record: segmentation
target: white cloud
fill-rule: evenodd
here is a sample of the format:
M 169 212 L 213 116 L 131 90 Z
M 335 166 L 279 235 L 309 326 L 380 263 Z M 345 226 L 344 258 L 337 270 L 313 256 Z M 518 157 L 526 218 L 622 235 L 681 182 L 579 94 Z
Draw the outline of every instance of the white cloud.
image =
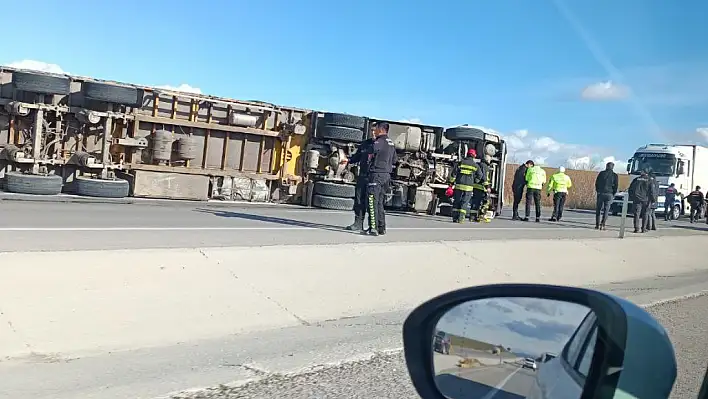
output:
M 165 85 L 155 86 L 153 86 L 159 89 L 163 89 L 173 91 L 183 92 L 187 93 L 202 94 L 202 92 L 200 88 L 194 87 L 188 84 L 183 83 L 178 86 Z
M 526 137 L 529 133 L 528 130 L 524 129 L 520 129 L 522 130 L 517 130 L 512 134 L 515 136 L 522 139 Z
M 572 157 L 572 156 L 567 158 L 566 162 L 567 168 L 571 169 L 580 170 L 591 170 L 596 168 L 596 166 L 593 162 L 590 156 L 586 156 Z
M 33 60 L 22 60 L 20 61 L 13 62 L 7 65 L 12 68 L 38 71 L 50 73 L 61 74 L 67 74 L 59 65 Z
M 708 127 L 701 127 L 703 128 L 698 128 L 696 129 L 696 133 L 704 140 L 708 142 Z
M 622 99 L 628 97 L 629 93 L 629 88 L 625 86 L 616 84 L 610 81 L 605 81 L 592 84 L 584 88 L 580 94 L 583 99 L 595 101 L 614 100 Z
M 533 140 L 532 147 L 534 150 L 541 151 L 545 151 L 554 153 L 560 151 L 562 147 L 562 145 L 553 139 L 547 136 L 543 136 Z

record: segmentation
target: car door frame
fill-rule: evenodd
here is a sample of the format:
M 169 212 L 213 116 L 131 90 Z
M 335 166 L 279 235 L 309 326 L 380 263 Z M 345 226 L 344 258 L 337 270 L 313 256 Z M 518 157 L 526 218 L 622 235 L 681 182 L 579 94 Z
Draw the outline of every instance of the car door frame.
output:
M 590 338 L 598 327 L 598 320 L 594 312 L 589 312 L 576 330 L 563 349 L 559 357 L 560 362 L 565 371 L 582 390 L 586 384 L 588 376 L 582 375 L 578 370 L 580 364 L 588 347 Z M 581 345 L 574 359 L 569 359 L 569 350 L 572 342 L 576 342 L 576 338 L 582 340 Z M 587 320 L 591 318 L 591 324 L 586 324 Z

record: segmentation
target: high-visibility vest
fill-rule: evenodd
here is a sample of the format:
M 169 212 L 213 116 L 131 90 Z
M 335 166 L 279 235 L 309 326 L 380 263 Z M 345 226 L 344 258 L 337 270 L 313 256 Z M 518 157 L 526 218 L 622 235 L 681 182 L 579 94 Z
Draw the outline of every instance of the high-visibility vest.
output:
M 541 189 L 543 185 L 546 181 L 546 174 L 544 170 L 539 166 L 534 166 L 530 168 L 529 167 L 526 173 L 526 177 L 527 187 L 531 189 Z
M 572 182 L 569 176 L 561 172 L 557 172 L 551 176 L 548 187 L 547 189 L 548 193 L 554 192 L 561 193 L 567 193 L 569 188 L 572 187 Z

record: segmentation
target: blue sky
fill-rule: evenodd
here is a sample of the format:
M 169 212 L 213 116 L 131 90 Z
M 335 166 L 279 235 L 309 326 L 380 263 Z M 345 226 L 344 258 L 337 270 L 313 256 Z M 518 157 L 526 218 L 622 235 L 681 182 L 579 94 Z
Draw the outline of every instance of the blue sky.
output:
M 511 348 L 513 352 L 528 354 L 536 357 L 545 352 L 558 354 L 590 310 L 580 305 L 558 301 L 533 298 L 492 298 L 464 303 L 452 309 L 438 321 L 437 329 L 447 333 L 497 345 Z
M 533 157 L 550 165 L 629 157 L 635 148 L 648 142 L 708 139 L 708 98 L 708 25 L 704 24 L 708 1 L 627 0 L 439 1 L 404 2 L 400 0 L 335 2 L 321 0 L 223 1 L 196 2 L 126 0 L 119 3 L 47 0 L 33 10 L 33 23 L 47 29 L 30 29 L 24 22 L 18 29 L 18 40 L 7 40 L 0 58 L 2 64 L 32 61 L 51 64 L 69 73 L 150 85 L 188 85 L 205 93 L 241 99 L 255 99 L 287 105 L 352 113 L 398 120 L 403 119 L 444 126 L 467 123 L 493 129 L 507 135 L 514 158 Z M 26 7 L 18 3 L 7 3 L 3 9 L 9 15 L 22 15 Z

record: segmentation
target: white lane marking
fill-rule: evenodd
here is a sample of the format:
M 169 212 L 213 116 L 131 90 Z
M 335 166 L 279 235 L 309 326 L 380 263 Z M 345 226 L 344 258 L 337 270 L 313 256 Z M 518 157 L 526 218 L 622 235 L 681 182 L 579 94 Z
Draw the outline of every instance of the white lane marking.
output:
M 261 227 L 149 227 L 0 227 L 0 233 L 5 232 L 70 232 L 74 231 L 78 232 L 83 231 L 89 232 L 114 231 L 256 231 L 263 230 L 267 231 L 271 230 L 276 231 L 299 230 L 320 230 L 324 228 L 336 229 L 336 227 L 313 224 L 312 226 L 283 226 Z M 391 227 L 386 230 L 393 231 L 459 231 L 470 232 L 483 230 L 486 231 L 512 231 L 516 230 L 523 231 L 578 231 L 578 228 L 569 228 L 555 227 L 545 228 L 523 227 L 474 227 L 470 228 L 460 227 Z M 342 227 L 342 231 L 347 231 Z
M 515 371 L 510 374 L 495 387 L 486 394 L 482 399 L 493 399 L 493 398 L 504 386 L 521 368 L 517 368 Z
M 665 304 L 675 302 L 681 301 L 689 299 L 692 299 L 703 296 L 708 295 L 708 290 L 702 290 L 700 291 L 686 294 L 668 298 L 658 300 L 645 304 L 639 305 L 640 307 L 647 308 Z

